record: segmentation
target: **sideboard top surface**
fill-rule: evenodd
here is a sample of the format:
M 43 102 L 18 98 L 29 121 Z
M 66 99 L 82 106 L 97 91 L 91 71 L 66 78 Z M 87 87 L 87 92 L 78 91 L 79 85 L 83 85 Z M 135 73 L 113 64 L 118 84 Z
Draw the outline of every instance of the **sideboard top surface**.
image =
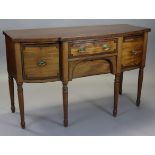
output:
M 57 41 L 64 40 L 62 41 L 68 40 L 79 39 L 83 39 L 96 37 L 107 36 L 111 35 L 114 36 L 118 36 L 126 34 L 131 34 L 137 32 L 137 33 L 140 32 L 148 31 L 149 33 L 150 29 L 149 28 L 141 27 L 134 26 L 125 24 L 119 24 L 115 25 L 106 25 L 90 26 L 70 27 L 50 28 L 33 29 L 13 30 L 9 30 L 3 31 L 3 35 L 4 34 L 10 38 L 15 42 L 19 42 L 36 41 L 36 40 L 43 41 Z

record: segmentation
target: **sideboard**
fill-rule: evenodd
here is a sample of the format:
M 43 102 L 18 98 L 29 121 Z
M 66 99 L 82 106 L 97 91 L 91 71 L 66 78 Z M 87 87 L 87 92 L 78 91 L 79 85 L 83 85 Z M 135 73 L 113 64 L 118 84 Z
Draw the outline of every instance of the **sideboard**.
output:
M 75 27 L 55 28 L 34 29 L 16 30 L 7 30 L 2 32 L 5 36 L 6 47 L 7 65 L 9 86 L 11 102 L 11 109 L 13 113 L 15 112 L 14 97 L 14 79 L 17 84 L 17 88 L 21 121 L 21 127 L 25 129 L 24 108 L 23 83 L 36 83 L 47 82 L 62 81 L 64 120 L 64 126 L 68 127 L 68 84 L 71 80 L 88 76 L 111 73 L 111 74 L 115 75 L 114 86 L 114 103 L 113 116 L 117 117 L 118 102 L 119 94 L 122 94 L 123 72 L 135 69 L 139 69 L 137 98 L 136 105 L 139 106 L 140 102 L 144 70 L 146 57 L 148 34 L 151 30 L 147 28 L 123 24 L 116 25 L 110 25 L 88 26 Z

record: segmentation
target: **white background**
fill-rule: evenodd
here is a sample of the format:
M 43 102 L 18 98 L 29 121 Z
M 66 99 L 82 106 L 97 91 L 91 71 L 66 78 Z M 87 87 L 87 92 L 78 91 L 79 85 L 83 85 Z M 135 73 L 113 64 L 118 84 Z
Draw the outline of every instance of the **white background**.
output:
M 112 18 L 110 19 L 139 18 L 154 18 L 154 7 L 153 0 L 142 1 L 129 0 L 131 1 L 117 0 L 107 0 L 109 1 L 98 0 L 92 1 L 88 0 L 81 0 L 75 1 L 71 0 L 51 1 L 53 0 L 35 1 L 29 0 L 25 1 L 17 0 L 11 1 L 9 0 L 1 1 L 0 18 L 39 18 L 37 19 L 44 18 L 51 19 L 64 18 L 62 19 L 69 18 L 87 18 L 91 19 L 95 18 L 106 19 Z M 153 146 L 154 142 L 154 137 L 1 137 L 0 140 L 1 154 L 65 154 L 115 154 L 153 154 L 154 152 Z

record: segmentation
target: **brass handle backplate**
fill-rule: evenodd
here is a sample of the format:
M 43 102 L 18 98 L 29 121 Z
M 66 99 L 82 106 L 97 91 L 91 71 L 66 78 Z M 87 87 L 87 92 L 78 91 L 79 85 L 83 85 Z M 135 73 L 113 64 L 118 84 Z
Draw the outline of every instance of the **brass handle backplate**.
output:
M 134 49 L 133 48 L 131 52 L 132 54 L 133 55 L 137 55 L 138 52 Z
M 47 64 L 45 60 L 39 60 L 37 63 L 38 66 L 41 67 L 48 65 Z
M 85 51 L 85 47 L 80 47 L 78 50 L 79 53 L 84 53 Z
M 111 48 L 109 44 L 105 43 L 104 45 L 103 43 L 103 49 L 106 50 L 110 50 Z

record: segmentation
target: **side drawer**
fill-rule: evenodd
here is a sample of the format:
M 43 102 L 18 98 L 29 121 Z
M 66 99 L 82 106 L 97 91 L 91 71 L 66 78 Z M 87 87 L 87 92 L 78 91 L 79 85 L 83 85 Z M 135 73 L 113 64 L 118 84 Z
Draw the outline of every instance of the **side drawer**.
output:
M 93 39 L 89 40 L 84 40 L 74 41 L 69 44 L 69 57 L 76 57 L 89 55 L 100 54 L 107 53 L 111 53 L 116 52 L 117 48 L 117 39 L 110 39 L 112 40 L 104 39 L 98 39 L 92 40 Z
M 122 61 L 122 66 L 123 68 L 128 67 L 134 67 L 139 66 L 142 61 L 143 45 L 144 38 L 143 40 L 143 35 L 135 35 L 137 36 L 132 36 L 124 37 L 123 46 Z
M 22 47 L 22 51 L 23 69 L 23 78 L 26 80 L 44 80 L 48 79 L 55 80 L 59 79 L 59 46 L 56 44 L 41 44 L 43 45 L 37 44 L 23 44 Z

